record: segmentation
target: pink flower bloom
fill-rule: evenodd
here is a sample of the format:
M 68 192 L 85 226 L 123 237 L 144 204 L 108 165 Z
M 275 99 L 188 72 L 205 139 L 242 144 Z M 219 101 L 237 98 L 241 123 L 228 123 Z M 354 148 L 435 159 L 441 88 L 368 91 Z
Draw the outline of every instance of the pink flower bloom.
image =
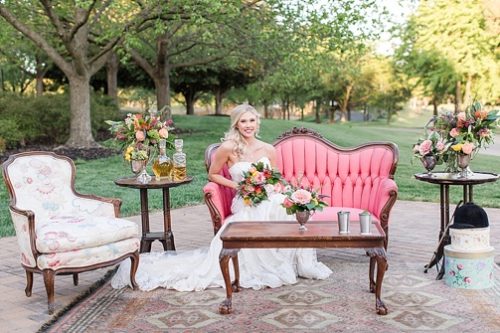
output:
M 463 153 L 468 155 L 472 153 L 472 152 L 475 148 L 475 146 L 474 144 L 469 142 L 465 142 L 462 146 L 462 151 Z
M 167 139 L 169 134 L 168 131 L 169 130 L 165 127 L 162 127 L 158 132 L 161 138 Z
M 448 273 L 452 276 L 455 276 L 455 271 L 451 271 Z
M 463 265 L 462 264 L 458 264 L 457 267 L 458 270 L 462 270 L 463 269 Z
M 478 136 L 481 138 L 486 138 L 490 136 L 491 135 L 491 131 L 489 129 L 485 128 L 478 130 Z
M 465 122 L 466 120 L 466 116 L 465 112 L 461 112 L 457 114 L 457 120 Z
M 145 135 L 144 131 L 136 131 L 135 136 L 137 140 L 141 142 L 145 140 Z
M 422 142 L 419 147 L 419 151 L 420 155 L 424 156 L 430 153 L 431 151 L 432 145 L 432 141 L 427 139 Z
M 443 141 L 442 142 L 441 140 L 437 142 L 436 145 L 436 149 L 441 152 L 442 151 L 445 149 L 445 145 Z
M 283 202 L 283 205 L 285 208 L 289 208 L 293 206 L 295 204 L 287 197 L 286 196 Z
M 464 280 L 464 282 L 469 284 L 470 282 L 471 284 L 472 280 L 470 277 L 465 277 Z
M 257 172 L 253 175 L 252 180 L 256 183 L 264 183 L 266 179 L 265 178 L 264 174 L 260 172 Z
M 458 136 L 460 133 L 459 129 L 457 128 L 452 128 L 450 132 L 449 131 L 450 136 L 454 138 Z
M 295 202 L 296 203 L 304 205 L 308 204 L 311 200 L 312 196 L 310 192 L 306 190 L 302 189 L 300 189 L 296 191 L 291 195 L 291 200 Z

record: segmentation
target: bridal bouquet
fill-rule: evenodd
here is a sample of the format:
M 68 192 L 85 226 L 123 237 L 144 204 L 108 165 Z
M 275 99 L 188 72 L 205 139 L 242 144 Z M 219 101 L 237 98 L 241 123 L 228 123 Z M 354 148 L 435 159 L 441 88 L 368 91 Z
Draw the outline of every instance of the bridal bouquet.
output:
M 243 178 L 241 182 L 239 182 L 237 190 L 238 195 L 242 197 L 245 205 L 250 206 L 256 206 L 261 202 L 267 199 L 270 193 L 281 193 L 284 189 L 285 183 L 280 172 L 271 168 L 262 162 L 252 164 L 249 170 L 243 173 Z

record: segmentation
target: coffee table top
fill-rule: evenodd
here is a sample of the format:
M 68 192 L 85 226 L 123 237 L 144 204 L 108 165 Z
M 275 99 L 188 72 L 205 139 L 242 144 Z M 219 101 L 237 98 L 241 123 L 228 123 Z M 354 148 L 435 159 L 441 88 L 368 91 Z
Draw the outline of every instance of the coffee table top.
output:
M 379 223 L 373 223 L 371 226 L 371 234 L 365 235 L 360 235 L 360 229 L 359 222 L 355 221 L 350 221 L 350 233 L 346 234 L 339 234 L 338 225 L 336 221 L 312 221 L 306 224 L 308 231 L 299 231 L 299 224 L 294 221 L 256 221 L 254 222 L 234 222 L 227 226 L 220 236 L 223 243 L 224 248 L 236 248 L 240 247 L 249 248 L 262 248 L 273 247 L 280 248 L 313 247 L 317 248 L 326 247 L 382 247 L 385 239 L 385 234 Z

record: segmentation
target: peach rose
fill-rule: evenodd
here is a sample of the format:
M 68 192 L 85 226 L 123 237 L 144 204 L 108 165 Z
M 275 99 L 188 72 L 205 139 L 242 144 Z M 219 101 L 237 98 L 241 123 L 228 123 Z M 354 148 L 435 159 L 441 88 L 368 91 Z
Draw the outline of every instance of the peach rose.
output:
M 465 142 L 462 146 L 462 151 L 463 153 L 468 155 L 472 153 L 472 152 L 475 148 L 475 146 L 474 144 L 469 142 Z
M 283 206 L 286 208 L 291 208 L 294 204 L 294 202 L 293 202 L 287 197 L 286 197 L 283 202 Z
M 158 132 L 161 138 L 167 139 L 169 134 L 168 131 L 169 130 L 165 127 L 162 127 Z
M 453 128 L 452 130 L 451 128 L 449 135 L 450 133 L 450 136 L 454 138 L 458 136 L 460 133 L 459 129 L 457 128 Z
M 475 112 L 475 115 L 474 113 L 476 119 L 480 119 L 481 120 L 486 119 L 488 115 L 488 111 L 484 110 L 479 110 Z
M 145 135 L 144 131 L 136 131 L 135 136 L 137 140 L 141 142 L 145 140 Z

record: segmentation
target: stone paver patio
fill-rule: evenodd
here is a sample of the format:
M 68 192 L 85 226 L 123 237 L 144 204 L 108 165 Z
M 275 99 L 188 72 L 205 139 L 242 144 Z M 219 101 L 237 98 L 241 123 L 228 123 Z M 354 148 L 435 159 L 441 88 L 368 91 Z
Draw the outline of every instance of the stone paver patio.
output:
M 42 324 L 48 321 L 53 317 L 47 314 L 47 299 L 42 277 L 35 275 L 32 297 L 27 298 L 24 293 L 25 283 L 25 274 L 19 262 L 19 255 L 17 243 L 15 237 L 0 238 L 1 251 L 0 256 L 0 318 L 3 332 L 36 332 Z M 390 229 L 390 237 L 397 235 L 405 235 L 404 237 L 419 237 L 424 247 L 428 249 L 429 260 L 437 244 L 439 225 L 439 204 L 433 203 L 398 201 L 392 211 Z M 208 245 L 213 234 L 208 209 L 203 205 L 172 210 L 173 229 L 177 251 Z M 80 281 L 78 286 L 73 286 L 71 275 L 65 276 L 57 276 L 55 281 L 56 303 L 56 313 L 67 305 L 76 297 L 85 291 L 106 273 L 109 269 L 102 269 L 80 274 Z M 485 208 L 490 220 L 491 230 L 491 245 L 495 247 L 495 262 L 500 263 L 500 209 Z M 162 215 L 160 211 L 151 216 L 151 230 L 161 230 L 162 222 Z M 154 242 L 152 251 L 161 251 L 162 247 L 159 242 Z M 128 217 L 140 225 L 140 216 Z M 409 230 L 418 230 L 417 234 L 412 233 L 408 234 Z M 428 274 L 436 274 L 433 268 Z M 435 283 L 445 283 L 440 280 Z M 389 242 L 389 252 L 391 247 Z

